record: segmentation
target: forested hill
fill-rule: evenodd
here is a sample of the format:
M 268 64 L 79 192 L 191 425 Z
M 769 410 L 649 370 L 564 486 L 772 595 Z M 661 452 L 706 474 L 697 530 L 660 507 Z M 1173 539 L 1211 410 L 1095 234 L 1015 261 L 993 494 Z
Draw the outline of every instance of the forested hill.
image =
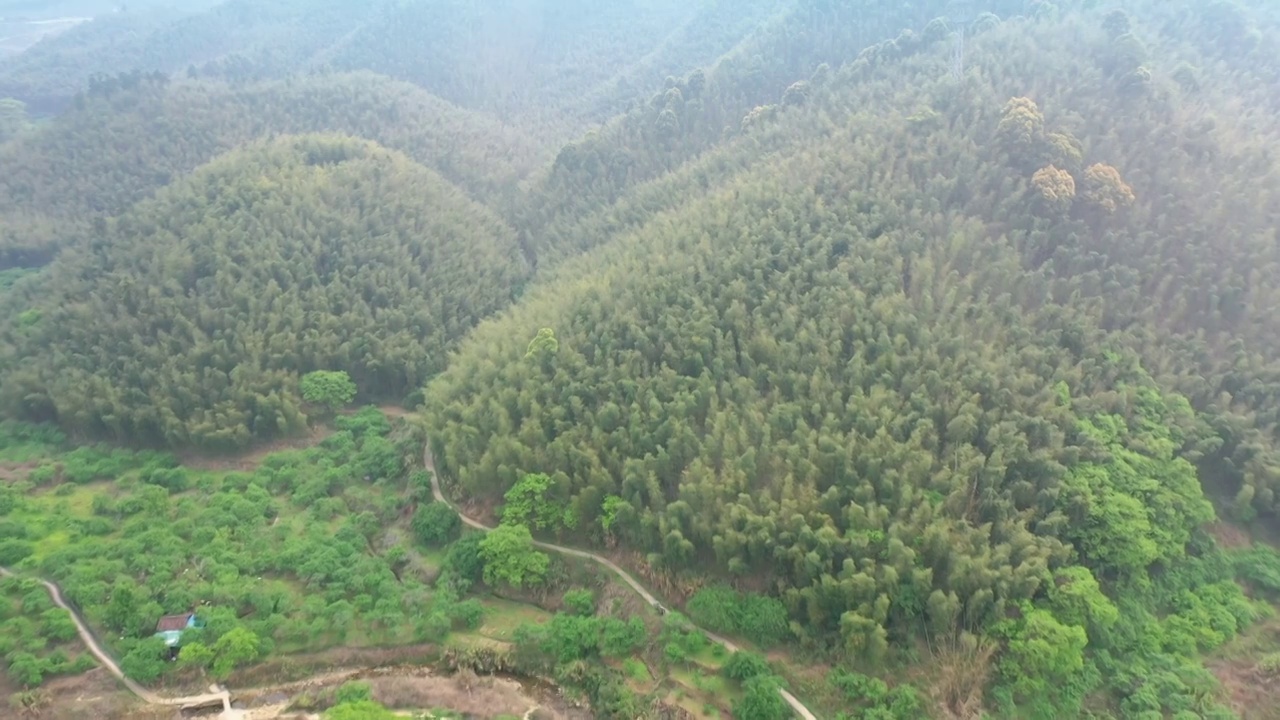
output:
M 944 678 L 968 677 L 942 703 L 962 717 L 975 697 L 1007 717 L 1071 717 L 1099 704 L 1127 717 L 1169 717 L 1196 704 L 1203 717 L 1227 717 L 1197 653 L 1217 647 L 1256 618 L 1227 557 L 1201 529 L 1216 516 L 1200 481 L 1233 519 L 1276 518 L 1275 402 L 1280 174 L 1272 161 L 1280 130 L 1266 88 L 1277 64 L 1249 11 L 1225 4 L 1161 3 L 1126 14 L 1045 9 L 1032 19 L 982 18 L 970 28 L 964 70 L 953 77 L 954 39 L 942 23 L 900 36 L 748 113 L 725 144 L 647 184 L 614 174 L 608 153 L 632 143 L 658 158 L 688 138 L 678 113 L 689 79 L 666 95 L 667 134 L 601 134 L 562 154 L 555 168 L 577 170 L 578 190 L 614 207 L 564 210 L 564 238 L 605 246 L 545 273 L 515 309 L 476 329 L 428 393 L 427 412 L 440 468 L 466 493 L 488 499 L 526 497 L 527 473 L 546 473 L 542 530 L 642 551 L 659 574 L 697 586 L 709 567 L 739 587 L 779 597 L 788 617 L 768 640 L 798 643 L 843 662 L 878 667 L 918 641 L 955 643 L 934 657 Z
M 145 3 L 98 14 L 93 20 L 40 43 L 15 58 L 0 63 L 0 95 L 17 97 L 42 112 L 62 110 L 76 94 L 86 89 L 94 76 L 138 72 L 184 73 L 188 68 L 249 52 L 271 52 L 283 68 L 291 62 L 295 71 L 307 58 L 337 40 L 382 3 L 341 0 L 274 0 L 270 2 L 234 0 L 227 2 L 180 3 L 169 7 L 150 6 Z
M 370 70 L 417 84 L 457 104 L 512 120 L 518 119 L 557 134 L 575 131 L 594 114 L 578 99 L 593 94 L 605 104 L 595 108 L 594 119 L 602 119 L 634 94 L 659 87 L 666 73 L 678 73 L 715 60 L 780 4 L 776 2 L 725 3 L 666 0 L 504 0 L 483 3 L 458 0 L 290 0 L 265 3 L 229 0 L 206 10 L 183 13 L 130 11 L 109 14 L 41 44 L 0 67 L 0 96 L 14 96 L 42 110 L 62 107 L 98 73 L 113 74 L 134 71 L 188 74 L 240 82 L 283 77 L 310 70 Z
M 555 262 L 578 253 L 613 235 L 618 227 L 602 217 L 616 201 L 629 201 L 629 189 L 666 173 L 740 133 L 744 127 L 783 106 L 804 102 L 814 86 L 826 81 L 832 68 L 864 59 L 908 53 L 951 36 L 954 27 L 938 16 L 952 3 L 930 1 L 914 3 L 796 1 L 782 4 L 744 3 L 761 17 L 757 24 L 735 15 L 737 4 L 717 3 L 718 13 L 708 11 L 670 41 L 689 46 L 670 55 L 701 57 L 697 49 L 723 42 L 727 51 L 713 63 L 666 77 L 664 87 L 594 131 L 563 147 L 553 164 L 524 197 L 517 223 L 524 229 L 542 262 Z M 997 17 L 970 11 L 978 32 Z M 1020 3 L 996 2 L 987 4 L 997 11 L 1016 11 Z M 587 102 L 607 105 L 607 94 L 587 97 Z
M 8 412 L 56 421 L 69 429 L 129 441 L 230 449 L 306 427 L 297 377 L 312 370 L 345 369 L 367 397 L 399 399 L 444 366 L 447 350 L 479 319 L 509 304 L 526 271 L 511 229 L 429 170 L 370 142 L 329 136 L 299 136 L 246 147 L 218 159 L 99 228 L 93 241 L 65 251 L 38 277 L 5 296 L 0 392 Z
M 1264 537 L 1280 526 L 1280 103 L 1280 8 L 1268 1 L 1131 0 L 1120 12 L 1089 0 L 673 2 L 555 0 L 231 3 L 203 12 L 95 21 L 0 67 L 0 92 L 49 93 L 67 112 L 35 121 L 9 100 L 0 110 L 0 416 L 56 422 L 74 434 L 131 443 L 233 450 L 306 428 L 300 374 L 346 371 L 366 400 L 419 400 L 446 488 L 542 535 L 617 551 L 708 629 L 921 688 L 939 718 L 1228 718 L 1240 705 L 1212 676 L 1204 657 L 1261 621 L 1280 596 L 1280 564 L 1274 553 L 1218 544 L 1223 528 Z M 846 681 L 829 704 L 853 717 L 919 718 L 918 706 L 875 714 L 871 682 Z M 101 33 L 111 23 L 151 23 L 126 43 Z M 59 62 L 117 74 L 60 78 Z
M 497 205 L 537 163 L 542 152 L 522 133 L 486 117 L 462 110 L 412 85 L 365 73 L 320 76 L 233 88 L 218 82 L 169 81 L 152 76 L 133 75 L 102 82 L 79 98 L 74 109 L 38 129 L 0 147 L 0 165 L 9 170 L 0 177 L 0 265 L 33 265 L 45 261 L 57 248 L 82 236 L 91 218 L 113 215 L 221 153 L 253 140 L 283 133 L 336 132 L 369 138 L 406 153 L 475 196 Z

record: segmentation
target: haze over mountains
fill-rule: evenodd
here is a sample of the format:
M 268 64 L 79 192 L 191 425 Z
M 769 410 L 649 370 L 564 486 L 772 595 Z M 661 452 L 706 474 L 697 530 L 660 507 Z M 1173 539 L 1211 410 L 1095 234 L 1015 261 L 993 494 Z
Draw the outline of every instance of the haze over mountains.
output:
M 9 419 L 55 423 L 78 437 L 149 446 L 233 450 L 296 433 L 308 424 L 297 378 L 316 369 L 348 371 L 365 401 L 420 404 L 440 469 L 465 495 L 490 508 L 528 473 L 544 473 L 559 516 L 536 529 L 581 543 L 633 550 L 655 576 L 689 592 L 716 581 L 774 598 L 787 610 L 778 643 L 844 667 L 983 671 L 926 692 L 935 717 L 1116 717 L 1259 717 L 1218 685 L 1203 657 L 1260 620 L 1280 581 L 1238 562 L 1205 529 L 1219 522 L 1275 532 L 1280 504 L 1280 167 L 1280 6 L 1264 0 L 1128 2 L 801 0 L 232 1 L 107 12 L 0 61 L 0 217 L 0 411 Z

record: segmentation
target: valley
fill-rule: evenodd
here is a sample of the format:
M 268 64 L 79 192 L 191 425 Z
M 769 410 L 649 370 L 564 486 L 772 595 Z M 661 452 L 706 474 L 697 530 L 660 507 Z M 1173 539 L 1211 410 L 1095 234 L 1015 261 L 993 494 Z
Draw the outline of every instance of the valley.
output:
M 1090 2 L 1086 0 L 693 0 L 394 0 L 214 0 L 114 6 L 1 2 L 0 129 L 0 567 L 0 667 L 9 708 L 23 717 L 179 717 L 193 700 L 229 717 L 543 717 L 674 720 L 1269 720 L 1280 705 L 1280 325 L 1279 12 L 1265 0 Z

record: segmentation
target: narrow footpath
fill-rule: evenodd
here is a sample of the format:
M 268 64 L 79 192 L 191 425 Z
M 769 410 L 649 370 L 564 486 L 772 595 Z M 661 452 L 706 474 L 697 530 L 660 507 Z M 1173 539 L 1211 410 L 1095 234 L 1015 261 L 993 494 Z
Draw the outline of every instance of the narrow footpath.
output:
M 60 588 L 55 584 L 41 578 L 34 578 L 46 589 L 56 606 L 68 612 L 83 643 L 102 666 L 138 698 L 149 704 L 194 709 L 221 702 L 223 710 L 222 718 L 234 718 L 237 711 L 232 711 L 230 692 L 224 688 L 211 688 L 212 692 L 190 696 L 166 698 L 153 693 L 127 677 L 118 665 L 98 642 L 79 613 L 66 602 Z M 590 552 L 535 540 L 533 544 L 542 549 L 593 561 L 607 568 L 633 589 L 650 605 L 662 607 L 657 598 L 631 575 L 609 559 Z M 493 528 L 465 515 L 443 495 L 429 446 L 424 448 L 423 464 L 430 473 L 434 499 L 452 507 L 468 527 L 487 532 Z M 788 691 L 780 688 L 779 693 L 802 720 L 817 720 L 816 716 Z M 737 652 L 740 648 L 728 639 L 698 627 L 711 640 L 726 648 L 730 652 Z M 23 577 L 6 568 L 0 566 L 0 576 Z
M 662 607 L 657 598 L 637 581 L 633 576 L 605 557 L 589 552 L 535 540 L 534 545 L 542 549 L 593 561 L 607 568 L 626 583 L 651 605 Z M 424 465 L 431 477 L 432 490 L 435 500 L 452 507 L 467 526 L 485 532 L 492 530 L 493 528 L 463 514 L 459 508 L 448 500 L 443 494 L 428 442 L 424 450 Z M 818 720 L 815 715 L 787 690 L 780 688 L 779 693 L 802 720 Z M 739 651 L 739 647 L 730 640 L 694 625 L 712 641 L 722 646 L 731 653 Z
M 106 670 L 122 682 L 129 691 L 148 704 L 192 708 L 204 707 L 216 702 L 222 703 L 224 713 L 231 713 L 230 694 L 226 689 L 200 695 L 172 698 L 165 698 L 157 695 L 139 685 L 124 674 L 117 664 L 98 643 L 79 614 L 64 600 L 60 588 L 54 583 L 37 578 L 47 591 L 56 605 L 69 613 L 77 629 L 79 636 L 90 652 Z M 0 576 L 22 577 L 6 568 L 0 567 Z

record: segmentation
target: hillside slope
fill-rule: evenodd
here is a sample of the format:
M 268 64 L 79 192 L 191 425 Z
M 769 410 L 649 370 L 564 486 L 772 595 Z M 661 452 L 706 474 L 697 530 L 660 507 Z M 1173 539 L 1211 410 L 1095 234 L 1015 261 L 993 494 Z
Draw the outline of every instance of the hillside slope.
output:
M 0 147 L 0 164 L 9 169 L 0 179 L 0 260 L 5 265 L 31 265 L 45 262 L 56 249 L 85 235 L 91 218 L 116 214 L 220 153 L 256 139 L 287 133 L 334 132 L 366 137 L 406 153 L 474 196 L 497 202 L 537 163 L 539 152 L 526 137 L 491 120 L 460 109 L 409 84 L 359 72 L 235 88 L 214 82 L 169 82 L 152 77 L 132 77 L 106 83 L 83 98 L 76 109 L 33 133 Z
M 610 236 L 582 223 L 598 220 L 602 210 L 627 197 L 632 188 L 678 168 L 741 133 L 748 118 L 758 118 L 784 104 L 801 103 L 829 77 L 832 68 L 862 59 L 916 52 L 920 47 L 947 39 L 951 31 L 943 19 L 931 24 L 951 3 L 935 0 L 917 3 L 797 1 L 779 4 L 747 2 L 747 12 L 739 17 L 734 4 L 716 3 L 667 39 L 674 49 L 635 65 L 632 74 L 658 65 L 673 70 L 662 89 L 643 102 L 630 102 L 628 111 L 561 149 L 554 165 L 535 177 L 518 220 L 542 262 L 556 262 L 591 247 Z M 688 55 L 707 66 L 687 65 L 681 69 L 662 63 L 665 58 Z M 611 107 L 609 92 L 583 98 L 587 106 Z M 986 4 L 998 9 L 1021 4 L 1003 0 Z M 615 84 L 630 86 L 629 75 L 615 79 Z M 719 51 L 713 58 L 704 54 L 709 46 Z
M 525 272 L 511 230 L 432 172 L 367 141 L 324 136 L 300 136 L 247 147 L 220 158 L 103 226 L 92 243 L 63 252 L 36 284 L 25 284 L 6 295 L 5 357 L 0 368 L 5 408 L 14 415 L 57 421 L 69 430 L 142 442 L 232 448 L 300 429 L 305 421 L 295 381 L 310 370 L 345 369 L 369 398 L 399 398 L 444 366 L 446 350 L 479 319 L 509 303 Z
M 1195 702 L 1216 718 L 1214 680 L 1197 658 L 1256 619 L 1229 558 L 1201 529 L 1216 516 L 1205 492 L 1237 498 L 1223 512 L 1276 517 L 1274 388 L 1280 173 L 1269 158 L 1280 132 L 1257 77 L 1271 67 L 1262 48 L 1187 30 L 1226 10 L 1179 3 L 1140 6 L 1132 17 L 1081 11 L 983 23 L 972 32 L 966 71 L 954 80 L 946 25 L 878 45 L 844 68 L 745 118 L 737 138 L 696 162 L 645 185 L 600 172 L 613 166 L 600 144 L 561 154 L 557 167 L 580 171 L 585 190 L 619 193 L 598 223 L 581 225 L 581 212 L 564 213 L 598 249 L 547 272 L 514 310 L 476 329 L 445 373 L 427 388 L 438 466 L 467 493 L 493 502 L 531 471 L 550 476 L 546 530 L 640 550 L 657 571 L 696 585 L 710 567 L 737 586 L 778 597 L 788 617 L 776 634 L 840 661 L 879 667 L 898 649 L 946 638 L 939 678 L 967 677 L 970 686 L 939 690 L 940 714 L 959 713 L 977 697 L 1005 717 L 1073 716 L 1088 702 L 1128 717 L 1171 715 Z M 669 151 L 671 139 L 623 135 L 653 156 Z
M 239 82 L 275 79 L 315 70 L 372 71 L 414 83 L 462 106 L 551 128 L 582 120 L 559 112 L 579 96 L 596 90 L 607 80 L 663 48 L 663 38 L 711 6 L 714 10 L 726 4 L 668 0 L 584 2 L 559 0 L 509 0 L 481 3 L 441 0 L 407 2 L 339 0 L 289 0 L 264 4 L 240 0 L 227 0 L 207 9 L 184 12 L 151 9 L 107 14 L 0 64 L 0 96 L 14 96 L 41 111 L 62 108 L 98 74 L 112 75 L 134 71 L 187 74 Z M 666 60 L 684 70 L 693 59 L 673 56 Z M 643 90 L 651 90 L 663 78 L 649 76 Z
M 416 83 L 459 105 L 491 113 L 506 120 L 544 127 L 577 127 L 580 119 L 562 113 L 581 95 L 590 92 L 656 49 L 667 34 L 700 11 L 703 3 L 672 0 L 503 0 L 487 3 L 439 0 L 404 4 L 383 12 L 323 56 L 324 63 L 339 70 L 366 69 Z
M 55 112 L 64 109 L 77 93 L 87 89 L 95 76 L 108 76 L 138 71 L 174 74 L 213 62 L 223 62 L 249 54 L 273 56 L 275 68 L 281 71 L 291 63 L 295 70 L 316 53 L 335 42 L 364 20 L 379 3 L 338 0 L 278 0 L 268 3 L 240 0 L 206 1 L 181 4 L 177 7 L 142 6 L 98 14 L 95 18 L 0 63 L 0 95 L 26 100 L 36 111 Z

